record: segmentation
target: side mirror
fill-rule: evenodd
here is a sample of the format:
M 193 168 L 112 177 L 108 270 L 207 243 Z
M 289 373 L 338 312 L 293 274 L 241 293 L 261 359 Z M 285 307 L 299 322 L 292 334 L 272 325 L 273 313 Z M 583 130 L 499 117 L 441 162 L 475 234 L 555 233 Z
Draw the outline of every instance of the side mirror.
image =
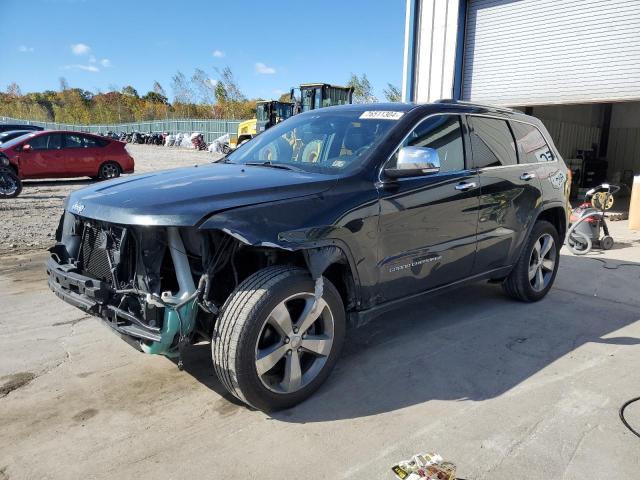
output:
M 412 147 L 410 146 L 401 148 L 398 153 L 397 164 L 395 168 L 391 168 L 385 169 L 385 174 L 391 178 L 395 178 L 417 176 L 438 173 L 440 169 L 440 161 L 438 153 L 435 149 L 427 147 Z
M 32 148 L 30 144 L 24 144 L 21 148 L 20 150 L 24 152 L 28 152 L 32 150 Z

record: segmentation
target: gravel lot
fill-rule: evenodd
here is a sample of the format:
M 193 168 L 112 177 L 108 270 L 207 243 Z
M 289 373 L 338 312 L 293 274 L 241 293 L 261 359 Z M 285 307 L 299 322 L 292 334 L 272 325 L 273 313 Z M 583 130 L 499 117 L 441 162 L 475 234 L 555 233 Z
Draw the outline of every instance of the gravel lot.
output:
M 87 178 L 65 180 L 63 179 L 51 180 L 26 181 L 21 195 L 16 199 L 0 200 L 0 255 L 7 253 L 22 253 L 46 249 L 52 244 L 65 199 L 70 192 L 95 182 Z M 210 162 L 219 156 L 208 152 L 146 145 L 128 145 L 127 149 L 136 161 L 136 173 L 140 173 Z

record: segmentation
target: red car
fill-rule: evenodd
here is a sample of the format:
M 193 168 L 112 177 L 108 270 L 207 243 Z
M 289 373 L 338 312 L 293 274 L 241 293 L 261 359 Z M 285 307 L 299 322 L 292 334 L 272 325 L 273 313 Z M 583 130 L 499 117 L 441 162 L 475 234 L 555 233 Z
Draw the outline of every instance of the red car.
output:
M 15 169 L 20 179 L 62 178 L 88 176 L 94 178 L 106 179 L 118 177 L 122 173 L 132 173 L 134 169 L 134 160 L 125 149 L 125 143 L 112 139 L 90 134 L 70 131 L 41 131 L 23 135 L 3 144 L 0 149 L 9 159 L 11 167 Z

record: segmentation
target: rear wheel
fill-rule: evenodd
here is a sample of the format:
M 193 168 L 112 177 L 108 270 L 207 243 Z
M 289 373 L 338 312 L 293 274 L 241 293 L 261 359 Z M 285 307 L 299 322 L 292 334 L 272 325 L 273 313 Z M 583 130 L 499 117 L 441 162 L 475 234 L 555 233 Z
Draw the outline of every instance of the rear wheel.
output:
M 552 286 L 556 276 L 559 263 L 559 252 L 560 248 L 558 234 L 554 226 L 549 222 L 540 220 L 536 222 L 518 261 L 509 275 L 504 281 L 503 286 L 506 293 L 513 298 L 527 302 L 538 301 L 546 295 Z
M 612 237 L 608 235 L 604 235 L 600 241 L 601 248 L 604 250 L 608 250 L 612 248 L 614 244 L 614 241 Z
M 226 388 L 240 400 L 258 409 L 267 411 L 287 408 L 299 403 L 311 395 L 327 378 L 337 361 L 345 336 L 345 312 L 339 293 L 329 281 L 325 278 L 322 296 L 317 299 L 314 294 L 314 283 L 306 271 L 296 267 L 277 266 L 264 269 L 254 274 L 241 283 L 226 302 L 216 326 L 212 345 L 213 361 L 216 373 Z
M 121 172 L 120 166 L 114 162 L 107 162 L 102 164 L 99 171 L 98 179 L 104 180 L 116 178 L 120 176 Z

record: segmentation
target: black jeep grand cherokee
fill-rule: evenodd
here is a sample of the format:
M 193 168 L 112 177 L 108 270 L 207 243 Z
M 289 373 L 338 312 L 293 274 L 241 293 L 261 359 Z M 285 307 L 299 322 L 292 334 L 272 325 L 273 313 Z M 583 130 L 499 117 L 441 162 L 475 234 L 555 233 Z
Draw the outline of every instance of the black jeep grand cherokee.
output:
M 219 379 L 233 395 L 256 408 L 268 410 L 290 407 L 306 398 L 322 384 L 338 359 L 347 324 L 358 325 L 404 302 L 471 281 L 486 280 L 500 281 L 509 296 L 528 302 L 543 299 L 555 280 L 566 224 L 567 170 L 540 121 L 515 111 L 457 102 L 428 104 L 374 104 L 333 107 L 300 114 L 268 130 L 217 163 L 129 177 L 79 190 L 69 197 L 47 268 L 50 288 L 62 299 L 101 318 L 144 351 L 178 357 L 188 343 L 211 339 L 213 364 Z

